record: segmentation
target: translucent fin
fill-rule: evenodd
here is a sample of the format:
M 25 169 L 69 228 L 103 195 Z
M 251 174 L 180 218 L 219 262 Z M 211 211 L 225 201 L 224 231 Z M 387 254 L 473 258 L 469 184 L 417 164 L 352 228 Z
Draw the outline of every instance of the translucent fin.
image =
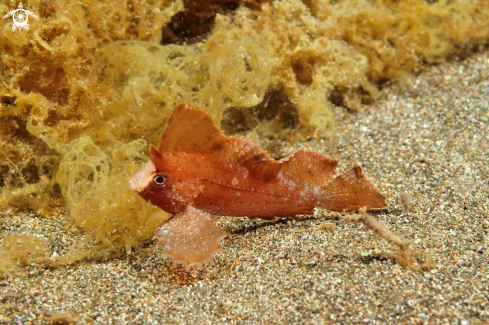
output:
M 330 182 L 324 189 L 325 194 L 323 198 L 320 207 L 333 211 L 337 211 L 341 212 L 346 211 L 354 211 L 364 207 L 368 210 L 385 208 L 386 205 L 385 198 L 364 175 L 360 167 L 353 167 Z
M 192 207 L 188 206 L 184 212 L 175 215 L 158 230 L 157 235 L 160 239 L 158 243 L 162 248 L 163 255 L 171 257 L 175 263 L 183 264 L 189 266 L 200 264 L 211 259 L 213 255 L 219 252 L 221 248 L 220 240 L 224 234 L 224 230 L 217 225 L 217 219 L 210 214 Z
M 155 162 L 154 163 L 159 161 L 162 160 L 162 157 L 160 153 L 156 148 L 154 145 L 150 145 L 149 148 L 149 153 L 151 161 Z
M 280 170 L 282 173 L 282 177 L 286 177 L 295 181 L 303 186 L 307 183 L 311 186 L 318 186 L 322 187 L 329 183 L 335 174 L 338 163 L 336 160 L 325 157 L 323 154 L 312 151 L 300 150 L 278 162 L 281 164 Z
M 244 139 L 236 137 L 228 137 L 216 126 L 208 113 L 198 109 L 194 109 L 185 104 L 179 104 L 174 109 L 161 138 L 159 146 L 159 154 L 154 148 L 150 148 L 150 156 L 157 167 L 160 153 L 171 152 L 205 153 L 218 158 L 227 157 L 230 164 L 245 167 L 255 179 L 271 180 L 276 177 L 280 171 L 287 177 L 296 180 L 300 183 L 308 183 L 315 186 L 320 185 L 324 186 L 334 176 L 337 160 L 329 159 L 320 153 L 309 151 L 301 150 L 280 161 L 273 160 L 267 152 L 257 145 Z
M 214 123 L 210 115 L 204 111 L 192 108 L 185 104 L 178 104 L 174 109 L 160 140 L 159 147 L 159 152 L 210 152 L 215 148 L 219 148 L 228 138 L 224 134 Z
M 151 144 L 149 147 L 149 154 L 151 162 L 154 164 L 156 170 L 162 170 L 164 169 L 163 158 L 159 151 L 157 150 L 155 146 Z
M 245 167 L 253 178 L 268 181 L 275 179 L 277 177 L 283 177 L 292 180 L 297 183 L 303 185 L 307 183 L 311 186 L 325 186 L 333 177 L 338 163 L 335 159 L 330 159 L 319 153 L 311 151 L 300 150 L 285 158 L 279 161 L 272 159 L 267 152 L 257 145 L 240 138 L 228 138 L 229 140 L 223 147 L 221 154 L 227 157 L 232 157 L 234 164 Z

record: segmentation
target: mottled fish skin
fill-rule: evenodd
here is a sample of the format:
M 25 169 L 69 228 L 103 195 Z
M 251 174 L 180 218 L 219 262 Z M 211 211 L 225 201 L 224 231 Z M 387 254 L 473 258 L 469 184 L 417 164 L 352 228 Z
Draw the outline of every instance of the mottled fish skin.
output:
M 182 212 L 189 206 L 217 215 L 271 218 L 278 216 L 293 216 L 299 214 L 310 214 L 316 206 L 334 211 L 353 211 L 365 207 L 370 210 L 385 208 L 385 198 L 365 177 L 360 167 L 354 167 L 334 179 L 337 161 L 316 152 L 301 150 L 279 161 L 274 160 L 258 146 L 249 141 L 236 137 L 227 137 L 213 122 L 211 118 L 206 112 L 191 108 L 184 104 L 179 104 L 175 108 L 163 133 L 158 149 L 150 147 L 151 162 L 140 172 L 132 178 L 131 185 L 142 197 L 166 211 L 173 214 Z M 163 184 L 157 184 L 157 180 L 163 180 Z
M 158 148 L 152 145 L 149 149 L 150 160 L 145 167 L 131 178 L 130 185 L 140 196 L 167 212 L 176 215 L 161 227 L 157 234 L 163 255 L 172 257 L 174 262 L 192 266 L 208 260 L 221 249 L 220 240 L 224 233 L 213 215 L 234 216 L 269 219 L 300 214 L 311 214 L 315 206 L 334 211 L 353 211 L 364 207 L 368 209 L 380 209 L 385 207 L 385 197 L 365 178 L 360 167 L 355 167 L 334 178 L 338 162 L 317 152 L 301 150 L 279 161 L 273 159 L 257 145 L 238 137 L 227 137 L 214 123 L 208 113 L 179 103 L 175 108 L 162 135 Z

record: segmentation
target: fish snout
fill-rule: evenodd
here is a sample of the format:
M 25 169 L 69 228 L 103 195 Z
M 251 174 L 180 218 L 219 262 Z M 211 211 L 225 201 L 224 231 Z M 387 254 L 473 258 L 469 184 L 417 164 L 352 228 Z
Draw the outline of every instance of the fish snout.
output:
M 139 181 L 138 175 L 136 174 L 129 180 L 129 184 L 132 190 L 134 190 L 136 192 L 141 192 L 143 188 L 142 187 Z
M 155 173 L 155 167 L 154 165 L 150 160 L 143 169 L 142 169 L 132 176 L 129 182 L 130 187 L 136 192 L 138 193 L 142 193 L 149 184 L 153 177 L 154 171 Z

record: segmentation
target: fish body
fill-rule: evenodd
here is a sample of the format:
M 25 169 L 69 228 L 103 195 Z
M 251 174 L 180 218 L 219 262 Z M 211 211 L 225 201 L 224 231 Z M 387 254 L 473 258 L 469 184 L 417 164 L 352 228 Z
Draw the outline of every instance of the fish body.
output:
M 368 209 L 380 209 L 385 207 L 385 198 L 364 175 L 360 167 L 354 167 L 337 177 L 335 175 L 338 162 L 314 151 L 299 150 L 290 156 L 278 161 L 273 159 L 257 145 L 238 137 L 227 137 L 213 122 L 211 117 L 206 112 L 191 108 L 184 104 L 179 104 L 175 108 L 163 132 L 158 148 L 151 145 L 149 151 L 151 159 L 144 168 L 132 177 L 129 184 L 143 198 L 167 212 L 181 215 L 176 219 L 181 229 L 183 215 L 189 218 L 217 215 L 271 219 L 278 216 L 283 217 L 311 213 L 316 206 L 334 211 L 353 211 L 364 207 Z M 168 240 L 168 233 L 174 233 L 177 238 L 178 229 L 169 229 L 172 219 L 162 227 Z

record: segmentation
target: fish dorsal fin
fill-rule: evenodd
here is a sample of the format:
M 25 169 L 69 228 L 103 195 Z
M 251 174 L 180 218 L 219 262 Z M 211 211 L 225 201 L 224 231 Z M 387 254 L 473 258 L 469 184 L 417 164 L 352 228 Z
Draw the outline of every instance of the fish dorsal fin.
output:
M 295 183 L 303 185 L 308 184 L 312 187 L 317 186 L 323 187 L 333 179 L 338 163 L 335 159 L 330 159 L 319 153 L 311 151 L 300 150 L 285 158 L 279 161 L 272 159 L 267 152 L 256 145 L 243 139 L 237 138 L 233 138 L 228 147 L 235 148 L 236 153 L 233 154 L 236 163 L 246 168 L 253 178 L 269 181 L 279 177 L 279 181 L 292 181 Z
M 269 154 L 259 146 L 242 138 L 236 137 L 227 137 L 215 124 L 211 117 L 208 113 L 198 109 L 194 109 L 185 104 L 178 104 L 174 109 L 170 117 L 160 140 L 159 149 L 159 153 L 170 152 L 204 153 L 215 157 L 218 159 L 227 159 L 230 164 L 238 166 L 242 166 L 249 170 L 251 175 L 261 179 L 269 179 L 274 177 L 279 168 L 278 162 L 270 158 Z M 158 156 L 155 151 L 150 149 L 150 155 L 156 158 Z
M 285 182 L 290 181 L 300 184 L 303 186 L 308 185 L 312 187 L 318 186 L 323 187 L 332 180 L 335 174 L 338 161 L 326 157 L 320 153 L 312 151 L 300 150 L 278 162 L 281 167 L 277 177 Z
M 201 110 L 194 109 L 185 104 L 178 104 L 174 109 L 161 138 L 159 146 L 159 153 L 172 152 L 206 153 L 220 158 L 227 157 L 232 165 L 245 167 L 254 178 L 270 181 L 277 177 L 281 177 L 285 180 L 291 180 L 303 185 L 308 184 L 312 186 L 324 186 L 333 178 L 337 164 L 336 160 L 330 159 L 319 153 L 311 151 L 301 150 L 279 161 L 272 159 L 267 152 L 257 145 L 244 139 L 236 137 L 228 137 L 217 127 L 209 114 Z
M 237 165 L 246 168 L 252 177 L 256 179 L 261 179 L 267 181 L 275 177 L 279 169 L 278 162 L 271 158 L 270 155 L 259 146 L 245 139 L 237 137 L 230 137 L 224 146 L 222 147 L 221 156 L 228 157 L 232 157 L 233 163 Z
M 185 104 L 178 104 L 174 109 L 170 117 L 160 140 L 159 147 L 159 152 L 207 152 L 226 141 L 227 138 L 221 130 L 217 127 L 209 114 L 201 110 L 194 109 Z

